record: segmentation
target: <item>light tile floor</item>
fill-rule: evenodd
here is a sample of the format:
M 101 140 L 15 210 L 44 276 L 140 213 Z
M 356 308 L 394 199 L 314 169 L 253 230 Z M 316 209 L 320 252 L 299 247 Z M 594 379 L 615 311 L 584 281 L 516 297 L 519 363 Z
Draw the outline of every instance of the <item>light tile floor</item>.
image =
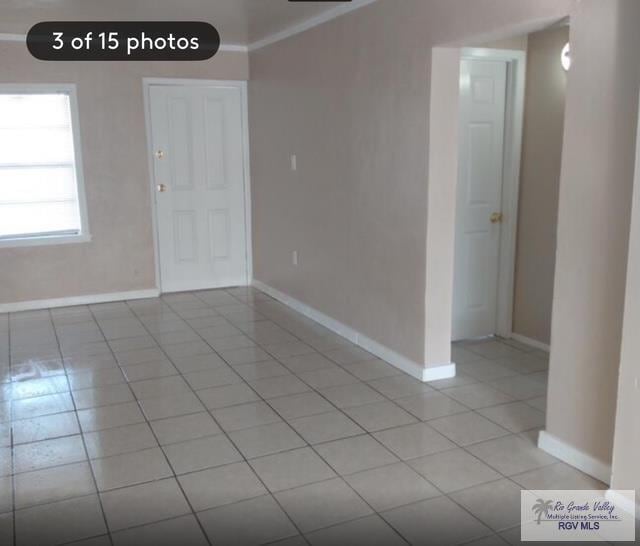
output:
M 425 385 L 254 289 L 239 288 L 168 295 L 163 298 L 0 315 L 0 543 L 22 546 L 75 543 L 88 545 L 313 544 L 517 544 L 520 488 L 602 488 L 606 487 L 535 448 L 536 432 L 544 425 L 547 355 L 516 342 L 495 340 L 453 345 L 458 377 Z

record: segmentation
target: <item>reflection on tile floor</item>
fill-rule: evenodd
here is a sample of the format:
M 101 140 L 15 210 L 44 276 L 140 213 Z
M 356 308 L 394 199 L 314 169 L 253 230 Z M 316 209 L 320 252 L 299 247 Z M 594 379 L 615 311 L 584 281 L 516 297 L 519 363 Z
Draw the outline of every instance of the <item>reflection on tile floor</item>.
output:
M 515 342 L 494 340 L 454 345 L 453 358 L 458 364 L 457 378 L 423 384 L 254 289 L 241 288 L 168 295 L 161 298 L 0 315 L 0 544 L 33 545 L 78 543 L 87 545 L 312 544 L 517 544 L 520 488 L 600 488 L 604 486 L 534 447 L 538 429 L 544 425 L 547 355 Z

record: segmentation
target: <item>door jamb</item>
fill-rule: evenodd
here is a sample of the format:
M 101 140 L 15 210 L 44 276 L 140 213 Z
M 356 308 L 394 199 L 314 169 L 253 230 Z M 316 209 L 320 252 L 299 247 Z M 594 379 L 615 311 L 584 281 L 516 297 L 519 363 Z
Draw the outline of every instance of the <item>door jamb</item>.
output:
M 241 112 L 243 159 L 244 207 L 245 225 L 245 247 L 246 257 L 245 284 L 249 286 L 253 278 L 252 234 L 251 215 L 252 206 L 251 197 L 250 162 L 249 139 L 247 82 L 240 80 L 217 80 L 173 78 L 143 78 L 143 92 L 148 165 L 150 195 L 152 214 L 152 227 L 154 244 L 155 284 L 158 291 L 162 294 L 162 285 L 160 265 L 158 226 L 156 203 L 156 194 L 154 185 L 155 177 L 155 169 L 153 159 L 150 100 L 150 87 L 155 86 L 188 86 L 211 87 L 230 87 L 239 89 L 241 94 Z M 216 288 L 213 284 L 210 288 Z
M 496 333 L 501 337 L 510 338 L 512 334 L 513 318 L 513 307 L 518 217 L 518 206 L 520 183 L 520 173 L 526 76 L 526 51 L 479 48 L 461 48 L 461 59 L 506 61 L 507 65 L 507 83 L 503 163 L 502 210 L 504 217 L 501 232 L 497 299 L 497 310 Z

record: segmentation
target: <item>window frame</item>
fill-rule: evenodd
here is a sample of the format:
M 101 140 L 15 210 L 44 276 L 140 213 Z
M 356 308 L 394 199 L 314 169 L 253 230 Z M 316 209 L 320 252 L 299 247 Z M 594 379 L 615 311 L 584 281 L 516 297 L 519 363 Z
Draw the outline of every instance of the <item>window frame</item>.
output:
M 36 234 L 10 238 L 0 238 L 0 248 L 10 248 L 31 246 L 52 245 L 75 243 L 83 243 L 91 241 L 88 219 L 85 188 L 84 171 L 82 159 L 77 94 L 76 84 L 0 84 L 0 95 L 9 94 L 19 94 L 23 95 L 36 94 L 63 94 L 69 97 L 72 136 L 74 151 L 75 174 L 77 189 L 77 194 L 80 217 L 80 232 L 73 234 Z

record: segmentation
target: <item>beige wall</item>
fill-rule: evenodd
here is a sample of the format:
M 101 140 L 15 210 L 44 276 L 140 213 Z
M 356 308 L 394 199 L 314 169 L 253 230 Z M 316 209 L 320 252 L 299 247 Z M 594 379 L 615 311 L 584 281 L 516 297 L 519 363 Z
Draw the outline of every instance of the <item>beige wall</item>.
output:
M 515 50 L 526 51 L 528 46 L 528 35 L 525 34 L 508 38 L 483 43 L 472 46 L 473 47 L 496 49 Z
M 458 180 L 458 123 L 452 123 L 452 119 L 457 119 L 459 108 L 460 72 L 460 49 L 438 47 L 433 49 L 430 105 L 428 181 L 427 210 L 425 305 L 424 363 L 426 367 L 439 366 L 451 360 L 451 333 L 453 310 L 452 301 L 454 277 L 455 222 L 451 221 L 456 216 L 456 184 L 436 183 L 432 181 Z
M 560 194 L 547 432 L 555 438 L 607 465 L 611 458 L 626 267 L 639 74 L 635 54 L 640 48 L 640 4 L 634 0 L 584 0 L 574 3 L 477 1 L 473 3 L 445 0 L 390 2 L 381 0 L 361 10 L 251 54 L 250 104 L 254 211 L 254 262 L 256 278 L 343 322 L 408 357 L 423 363 L 431 344 L 443 341 L 428 339 L 427 316 L 448 318 L 451 290 L 438 274 L 431 287 L 424 264 L 453 242 L 448 225 L 426 234 L 430 195 L 446 199 L 445 185 L 456 185 L 453 169 L 434 169 L 427 159 L 436 148 L 428 144 L 446 120 L 429 119 L 433 46 L 483 43 L 500 38 L 500 28 L 530 32 L 535 23 L 541 28 L 555 16 L 572 15 L 573 68 L 569 73 Z M 289 172 L 288 154 L 298 154 L 298 172 Z M 291 250 L 300 251 L 300 266 L 291 266 Z M 442 151 L 449 155 L 452 139 L 448 133 Z M 434 336 L 445 336 L 447 328 L 434 328 Z M 447 259 L 439 267 L 453 271 Z M 446 294 L 430 300 L 439 288 Z M 447 66 L 436 72 L 450 74 Z
M 571 1 L 545 0 L 533 2 L 445 0 L 382 0 L 303 33 L 251 53 L 250 112 L 252 163 L 254 277 L 342 322 L 422 365 L 430 343 L 425 341 L 427 284 L 426 277 L 430 81 L 432 46 L 483 42 L 514 34 L 514 29 L 567 16 Z M 299 169 L 293 174 L 289 169 L 289 155 L 296 152 Z M 442 303 L 427 301 L 437 318 Z M 292 266 L 291 251 L 299 251 L 299 267 Z M 451 339 L 441 333 L 436 352 Z M 450 306 L 450 294 L 443 293 L 444 304 Z M 438 248 L 440 241 L 434 240 L 431 248 Z
M 4 303 L 154 288 L 156 284 L 149 184 L 148 162 L 142 88 L 142 77 L 168 77 L 247 80 L 248 74 L 248 61 L 245 53 L 220 53 L 209 61 L 189 63 L 121 63 L 43 62 L 33 59 L 21 42 L 0 42 L 0 83 L 76 83 L 77 88 L 89 225 L 92 239 L 90 243 L 0 249 L 0 303 Z
M 620 371 L 618 385 L 618 396 L 612 470 L 612 488 L 625 490 L 636 489 L 636 495 L 640 494 L 640 392 L 640 338 L 638 334 L 640 330 L 640 122 L 638 131 L 634 189 L 627 278 L 625 310 L 622 343 Z M 636 499 L 640 507 L 640 498 Z
M 560 194 L 556 269 L 553 311 L 551 360 L 546 431 L 556 438 L 598 461 L 608 465 L 611 460 L 618 380 L 634 165 L 640 70 L 636 52 L 640 51 L 640 3 L 635 0 L 581 0 L 572 18 L 571 33 L 573 60 L 568 82 Z
M 550 338 L 556 244 L 558 201 L 563 140 L 564 115 L 567 75 L 560 62 L 561 51 L 569 39 L 569 27 L 560 27 L 531 34 L 528 41 L 527 58 L 527 78 L 524 115 L 516 264 L 514 294 L 513 331 L 532 339 L 549 344 Z

